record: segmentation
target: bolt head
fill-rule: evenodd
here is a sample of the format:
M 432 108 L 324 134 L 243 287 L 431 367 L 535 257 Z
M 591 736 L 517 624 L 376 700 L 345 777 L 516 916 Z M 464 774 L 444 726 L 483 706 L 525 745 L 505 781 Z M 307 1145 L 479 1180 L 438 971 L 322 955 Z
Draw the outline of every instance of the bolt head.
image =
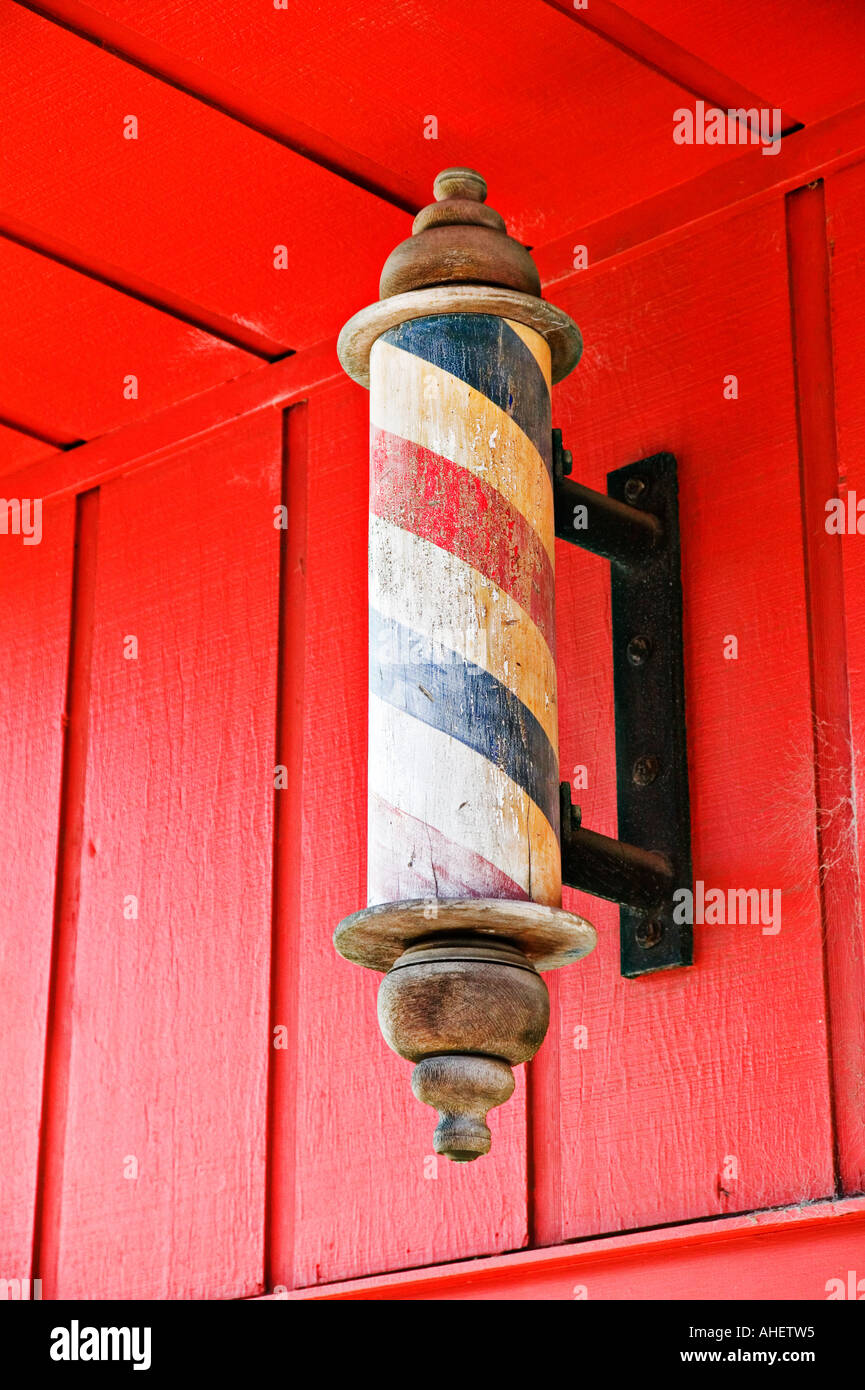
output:
M 644 481 L 637 477 L 632 477 L 627 480 L 625 484 L 624 491 L 625 498 L 628 503 L 632 504 L 638 501 L 645 491 L 646 485 Z
M 651 784 L 657 777 L 661 768 L 660 759 L 655 755 L 643 755 L 635 761 L 632 772 L 632 779 L 635 786 L 645 787 Z
M 664 934 L 664 923 L 657 919 L 643 921 L 637 926 L 635 934 L 637 944 L 646 949 L 651 949 L 659 944 Z
M 630 663 L 634 666 L 641 666 L 646 662 L 651 652 L 651 644 L 649 640 L 642 636 L 636 636 L 629 641 L 627 648 L 627 656 Z

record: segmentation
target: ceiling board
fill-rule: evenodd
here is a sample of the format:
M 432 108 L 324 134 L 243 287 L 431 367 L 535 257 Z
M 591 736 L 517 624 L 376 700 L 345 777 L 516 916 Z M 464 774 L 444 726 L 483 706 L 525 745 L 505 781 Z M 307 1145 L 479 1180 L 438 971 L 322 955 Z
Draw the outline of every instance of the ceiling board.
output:
M 752 0 L 689 0 L 684 6 L 680 0 L 625 0 L 623 8 L 693 53 L 758 92 L 774 106 L 781 107 L 802 123 L 817 121 L 865 99 L 865 7 L 860 0 L 763 0 L 756 6 Z
M 259 358 L 213 338 L 192 327 L 36 253 L 0 238 L 0 298 L 4 307 L 0 327 L 0 416 L 24 423 L 48 437 L 68 442 L 95 437 L 262 365 Z M 138 398 L 125 398 L 125 377 L 138 377 Z M 41 453 L 51 452 L 51 445 L 36 444 Z M 21 463 L 38 455 L 28 451 Z
M 672 143 L 673 112 L 694 97 L 570 18 L 536 0 L 442 0 L 434 8 L 423 0 L 361 0 L 351 7 L 286 0 L 288 9 L 275 9 L 272 0 L 237 0 L 229 7 L 193 7 L 181 0 L 96 0 L 95 6 L 48 0 L 45 6 L 99 36 L 100 17 L 107 41 L 152 66 L 169 71 L 182 58 L 186 85 L 194 84 L 195 71 L 224 80 L 227 93 L 246 92 L 292 121 L 321 132 L 329 154 L 335 143 L 362 162 L 386 167 L 420 206 L 429 200 L 434 173 L 452 163 L 467 163 L 481 170 L 490 184 L 490 201 L 504 213 L 519 239 L 535 246 L 696 175 L 739 152 L 722 147 L 683 147 Z M 349 258 L 355 283 L 374 289 L 374 278 L 365 274 L 367 244 L 379 232 L 386 253 L 389 241 L 380 206 L 356 223 Z M 230 148 L 213 149 L 209 161 L 233 177 Z M 332 249 L 332 236 L 307 248 L 322 262 Z M 105 149 L 95 111 L 86 136 Z M 194 122 L 175 135 L 192 146 L 199 137 Z M 264 165 L 243 171 L 256 185 L 265 183 Z M 427 116 L 437 117 L 438 139 L 424 138 Z M 296 218 L 304 216 L 298 193 L 289 205 Z M 345 237 L 346 219 L 333 233 Z
M 0 164 L 0 213 L 27 225 L 40 237 L 86 248 L 91 263 L 105 263 L 108 279 L 128 272 L 291 349 L 328 337 L 375 289 L 386 253 L 410 230 L 410 216 L 150 75 L 19 6 L 6 6 L 0 32 L 0 52 L 5 78 L 0 106 L 4 135 Z M 124 139 L 124 117 L 137 117 L 138 139 Z M 287 246 L 287 269 L 274 268 L 274 246 Z

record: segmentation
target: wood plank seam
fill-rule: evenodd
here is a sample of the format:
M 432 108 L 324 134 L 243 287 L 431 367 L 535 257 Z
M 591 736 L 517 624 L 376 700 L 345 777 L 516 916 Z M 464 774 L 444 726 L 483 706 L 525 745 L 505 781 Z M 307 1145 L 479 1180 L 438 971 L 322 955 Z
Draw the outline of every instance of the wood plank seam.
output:
M 269 1046 L 265 1247 L 265 1288 L 294 1287 L 294 1205 L 296 1125 L 294 1077 L 298 1063 L 297 1050 L 299 957 L 297 928 L 301 909 L 304 672 L 305 668 L 305 611 L 307 446 L 308 422 L 305 402 L 284 410 L 281 498 L 286 523 L 280 533 L 279 592 L 277 647 L 277 697 L 275 731 L 275 764 L 287 767 L 286 788 L 274 790 L 271 991 Z M 284 1046 L 276 1047 L 276 1029 L 285 1029 Z
M 557 292 L 593 273 L 600 264 L 615 260 L 620 266 L 649 247 L 668 243 L 775 197 L 865 158 L 865 102 L 796 132 L 792 138 L 784 140 L 777 158 L 753 160 L 750 152 L 638 203 L 532 250 L 545 289 L 555 283 Z M 578 271 L 574 267 L 574 240 L 588 247 L 588 266 Z
M 127 270 L 122 271 L 106 263 L 101 263 L 81 250 L 33 229 L 20 220 L 5 215 L 0 222 L 0 237 L 68 268 L 131 299 L 146 305 L 210 336 L 271 363 L 292 355 L 292 349 L 234 321 L 204 310 L 181 297 L 151 283 Z
M 561 1238 L 562 1147 L 557 1129 L 561 1105 L 561 1040 L 562 1022 L 559 972 L 552 972 L 546 979 L 550 1002 L 550 1024 L 544 1045 L 546 1050 L 545 1067 L 547 1078 L 546 1088 L 539 1085 L 537 1061 L 533 1058 L 526 1066 L 526 1175 L 527 1245 L 531 1248 L 549 1246 Z M 554 1220 L 550 1219 L 546 1204 L 539 1196 L 538 1185 L 540 1172 L 544 1172 L 544 1187 L 555 1195 L 557 1210 Z
M 18 418 L 11 417 L 7 412 L 0 416 L 0 427 L 9 429 L 45 444 L 57 450 L 66 450 L 76 447 L 84 441 L 67 437 L 61 437 L 49 435 L 30 421 L 26 422 Z
M 70 449 L 47 456 L 52 467 L 45 473 L 28 473 L 32 465 L 9 475 L 21 495 L 60 496 L 93 487 L 141 468 L 156 466 L 172 454 L 178 444 L 218 433 L 237 420 L 265 409 L 282 409 L 310 395 L 314 391 L 341 378 L 335 351 L 335 339 L 326 342 L 173 404 L 143 420 Z M 6 482 L 7 491 L 14 484 Z
M 91 662 L 93 648 L 99 503 L 99 490 L 91 490 L 77 497 L 64 732 L 53 931 L 34 1220 L 32 1278 L 41 1278 L 46 1298 L 55 1297 L 58 1263 L 70 1057 L 74 1024 L 73 1005 L 76 944 L 84 822 L 84 801 L 89 739 Z

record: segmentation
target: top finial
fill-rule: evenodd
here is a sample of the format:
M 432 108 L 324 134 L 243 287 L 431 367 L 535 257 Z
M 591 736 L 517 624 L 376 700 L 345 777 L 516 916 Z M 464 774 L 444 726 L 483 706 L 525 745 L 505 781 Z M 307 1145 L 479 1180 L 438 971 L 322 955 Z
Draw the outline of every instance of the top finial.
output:
M 434 183 L 434 193 L 437 200 L 452 199 L 466 199 L 482 203 L 487 199 L 487 185 L 481 175 L 472 169 L 461 167 L 452 167 L 441 171 L 436 177 Z
M 480 284 L 507 288 L 540 297 L 540 283 L 537 270 L 525 248 L 507 235 L 504 219 L 497 211 L 485 205 L 487 186 L 481 175 L 467 167 L 451 167 L 440 172 L 434 180 L 435 201 L 421 210 L 415 218 L 410 238 L 396 247 L 385 263 L 380 282 L 381 299 L 414 290 L 447 284 Z
M 386 260 L 380 279 L 380 300 L 362 310 L 344 325 L 337 344 L 338 357 L 349 376 L 369 389 L 370 352 L 378 336 L 406 320 L 433 315 L 468 313 L 486 314 L 517 321 L 541 334 L 550 346 L 552 382 L 562 380 L 578 362 L 582 348 L 579 330 L 567 314 L 542 299 L 539 273 L 527 249 L 508 234 L 502 215 L 486 204 L 487 186 L 480 173 L 460 165 L 442 170 L 434 180 L 435 198 L 415 216 L 412 235 L 395 247 Z

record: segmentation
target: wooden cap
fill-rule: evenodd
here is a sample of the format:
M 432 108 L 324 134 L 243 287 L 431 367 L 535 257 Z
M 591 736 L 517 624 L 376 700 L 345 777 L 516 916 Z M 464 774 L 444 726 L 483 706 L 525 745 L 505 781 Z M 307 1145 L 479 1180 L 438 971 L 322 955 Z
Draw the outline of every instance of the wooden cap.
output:
M 582 351 L 582 339 L 576 323 L 562 310 L 541 298 L 539 274 L 526 248 L 507 235 L 503 217 L 485 204 L 487 190 L 485 180 L 474 170 L 455 166 L 439 173 L 434 184 L 436 199 L 415 217 L 412 236 L 395 248 L 384 265 L 380 285 L 380 299 L 352 316 L 340 331 L 336 350 L 342 367 L 351 378 L 368 389 L 370 350 L 379 336 L 401 322 L 427 316 L 477 313 L 507 318 L 533 328 L 550 346 L 552 383 L 559 382 L 576 366 Z
M 479 284 L 510 289 L 536 296 L 540 296 L 540 278 L 530 255 L 520 243 L 508 236 L 502 215 L 485 206 L 487 186 L 480 174 L 468 168 L 448 168 L 439 173 L 434 184 L 436 201 L 423 209 L 415 219 L 411 237 L 397 246 L 385 262 L 380 283 L 380 297 L 384 299 L 410 291 L 452 284 Z

